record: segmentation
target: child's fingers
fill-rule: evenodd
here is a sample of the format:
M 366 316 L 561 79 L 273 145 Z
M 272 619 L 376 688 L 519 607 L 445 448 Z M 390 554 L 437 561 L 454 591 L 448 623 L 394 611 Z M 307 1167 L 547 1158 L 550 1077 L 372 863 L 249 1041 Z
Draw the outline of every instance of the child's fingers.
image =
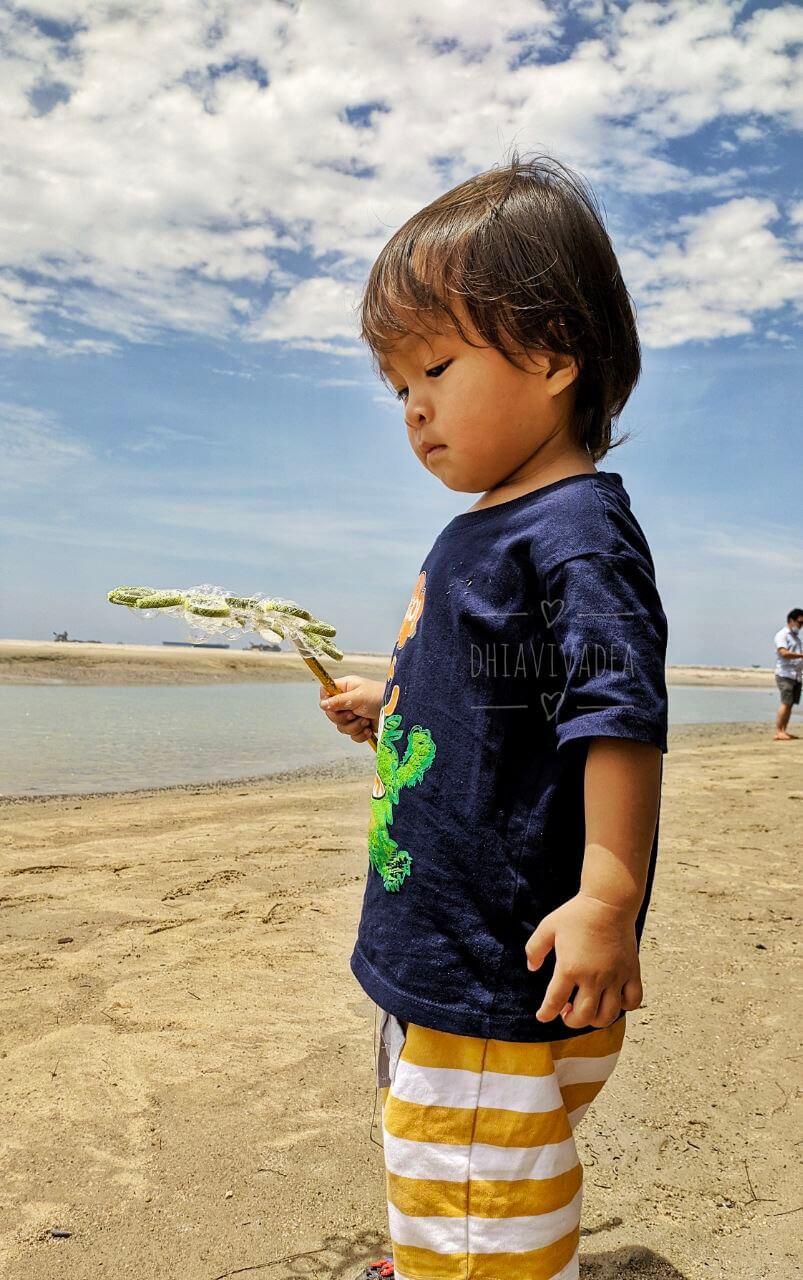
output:
M 340 723 L 352 720 L 358 717 L 358 713 L 353 709 L 334 703 L 332 699 L 321 696 L 319 700 L 319 704 L 327 716 L 335 723 Z M 325 690 L 321 686 L 321 695 L 325 695 Z
M 341 705 L 340 706 L 321 703 L 321 707 L 325 713 L 336 722 L 341 721 L 345 721 L 356 718 L 362 718 L 358 708 Z
M 543 1002 L 536 1014 L 538 1020 L 544 1022 L 551 1021 L 560 1014 L 571 997 L 574 986 L 572 979 L 557 969 L 547 989 Z
M 342 680 L 335 681 L 335 689 L 333 693 L 322 684 L 319 684 L 319 700 L 322 704 L 327 703 L 332 699 L 339 698 L 348 691 Z
M 324 686 L 319 685 L 319 704 L 326 715 L 340 732 L 349 736 L 356 742 L 366 741 L 375 728 L 370 717 L 360 713 L 360 707 L 363 702 L 357 684 L 352 688 L 340 689 L 337 693 L 330 695 Z
M 567 1012 L 561 1011 L 565 1025 L 575 1029 L 592 1025 L 596 1025 L 597 1016 L 601 995 L 600 990 L 586 986 L 581 986 L 571 1002 L 571 1007 Z
M 527 968 L 532 971 L 537 971 L 554 946 L 555 936 L 555 930 L 542 921 L 528 941 L 525 947 L 525 953 L 527 957 Z
M 337 725 L 339 732 L 344 733 L 357 740 L 362 740 L 367 734 L 371 728 L 370 722 L 360 719 L 355 718 L 350 722 Z
M 328 708 L 323 708 L 327 716 L 336 724 L 342 724 L 354 721 L 357 717 L 355 712 L 347 709 L 339 710 L 332 710 Z
M 621 1007 L 627 1011 L 632 1011 L 640 1007 L 643 999 L 643 988 L 640 978 L 632 978 L 625 983 L 622 992 L 622 996 Z
M 320 703 L 327 710 L 337 710 L 350 709 L 356 696 L 354 691 L 344 690 L 330 696 L 322 685 L 320 691 L 321 692 Z
M 611 1025 L 618 1017 L 621 1011 L 621 1002 L 622 994 L 620 989 L 613 987 L 607 987 L 603 993 L 599 1005 L 594 1023 L 597 1027 L 605 1027 Z

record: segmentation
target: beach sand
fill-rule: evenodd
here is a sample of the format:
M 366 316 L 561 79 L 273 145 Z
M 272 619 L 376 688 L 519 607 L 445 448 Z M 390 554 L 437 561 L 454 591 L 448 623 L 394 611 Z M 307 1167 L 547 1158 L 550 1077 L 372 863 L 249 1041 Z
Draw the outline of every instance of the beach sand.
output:
M 0 684 L 150 685 L 316 680 L 294 648 L 273 652 L 232 649 L 204 649 L 154 645 L 106 644 L 0 640 Z M 339 662 L 326 657 L 323 665 L 334 675 L 353 672 L 384 680 L 390 655 L 349 653 Z
M 133 685 L 138 684 L 171 684 L 314 679 L 297 653 L 289 648 L 280 652 L 178 648 L 172 646 L 35 641 L 0 639 L 0 683 Z M 775 685 L 772 668 L 671 665 L 667 669 L 668 684 L 763 688 Z M 384 681 L 390 654 L 348 652 L 340 663 L 324 658 L 324 665 L 336 679 L 339 674 L 359 674 Z
M 255 782 L 112 795 L 0 801 L 1 1005 L 0 1274 L 19 1280 L 218 1280 L 224 1276 L 349 1278 L 388 1247 L 380 1116 L 374 1085 L 375 1008 L 353 979 L 349 966 L 367 866 L 365 842 L 374 754 L 355 745 L 353 763 Z M 666 758 L 661 857 L 642 950 L 646 1002 L 630 1019 L 620 1065 L 578 1131 L 586 1172 L 582 1247 L 584 1280 L 790 1280 L 802 1223 L 793 1104 L 802 1056 L 792 1034 L 795 1004 L 788 961 L 796 933 L 793 880 L 803 808 L 803 741 L 773 743 L 770 727 L 740 724 L 675 728 Z

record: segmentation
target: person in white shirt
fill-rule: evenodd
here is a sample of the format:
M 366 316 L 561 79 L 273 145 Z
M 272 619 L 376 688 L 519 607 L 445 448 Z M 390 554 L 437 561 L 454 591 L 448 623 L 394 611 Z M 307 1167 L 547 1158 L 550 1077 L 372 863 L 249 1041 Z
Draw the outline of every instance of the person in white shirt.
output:
M 776 725 L 775 740 L 795 740 L 799 735 L 788 733 L 787 728 L 793 705 L 799 705 L 803 680 L 803 608 L 796 608 L 787 613 L 787 625 L 777 632 L 774 639 L 776 653 L 775 676 L 781 699 L 781 704 L 776 715 Z

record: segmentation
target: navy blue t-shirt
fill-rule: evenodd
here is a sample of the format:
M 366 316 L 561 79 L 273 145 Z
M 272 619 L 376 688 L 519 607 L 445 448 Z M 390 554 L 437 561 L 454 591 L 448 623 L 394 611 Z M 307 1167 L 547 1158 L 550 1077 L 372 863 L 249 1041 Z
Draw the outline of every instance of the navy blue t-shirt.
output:
M 456 1034 L 512 1041 L 541 1041 L 581 1034 L 559 1019 L 541 1024 L 535 1017 L 554 969 L 554 951 L 536 973 L 526 969 L 525 943 L 542 918 L 578 892 L 584 851 L 584 772 L 589 740 L 596 735 L 643 741 L 667 750 L 667 700 L 664 669 L 668 627 L 655 582 L 653 559 L 618 473 L 600 472 L 569 477 L 498 505 L 462 513 L 446 524 L 423 563 L 391 657 L 380 720 L 369 832 L 369 868 L 351 969 L 370 999 L 400 1020 Z M 656 825 L 646 891 L 635 927 L 639 942 L 652 889 L 658 838 Z

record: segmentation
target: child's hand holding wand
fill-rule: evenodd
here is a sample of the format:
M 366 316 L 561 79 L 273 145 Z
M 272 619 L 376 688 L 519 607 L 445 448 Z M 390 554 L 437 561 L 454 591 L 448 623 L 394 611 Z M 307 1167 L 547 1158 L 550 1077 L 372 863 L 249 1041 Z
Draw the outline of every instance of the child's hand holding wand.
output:
M 378 732 L 378 725 L 385 683 L 350 675 L 334 680 L 339 692 L 330 695 L 322 685 L 319 694 L 320 705 L 329 719 L 335 724 L 339 732 L 346 734 L 355 742 L 362 743 Z

